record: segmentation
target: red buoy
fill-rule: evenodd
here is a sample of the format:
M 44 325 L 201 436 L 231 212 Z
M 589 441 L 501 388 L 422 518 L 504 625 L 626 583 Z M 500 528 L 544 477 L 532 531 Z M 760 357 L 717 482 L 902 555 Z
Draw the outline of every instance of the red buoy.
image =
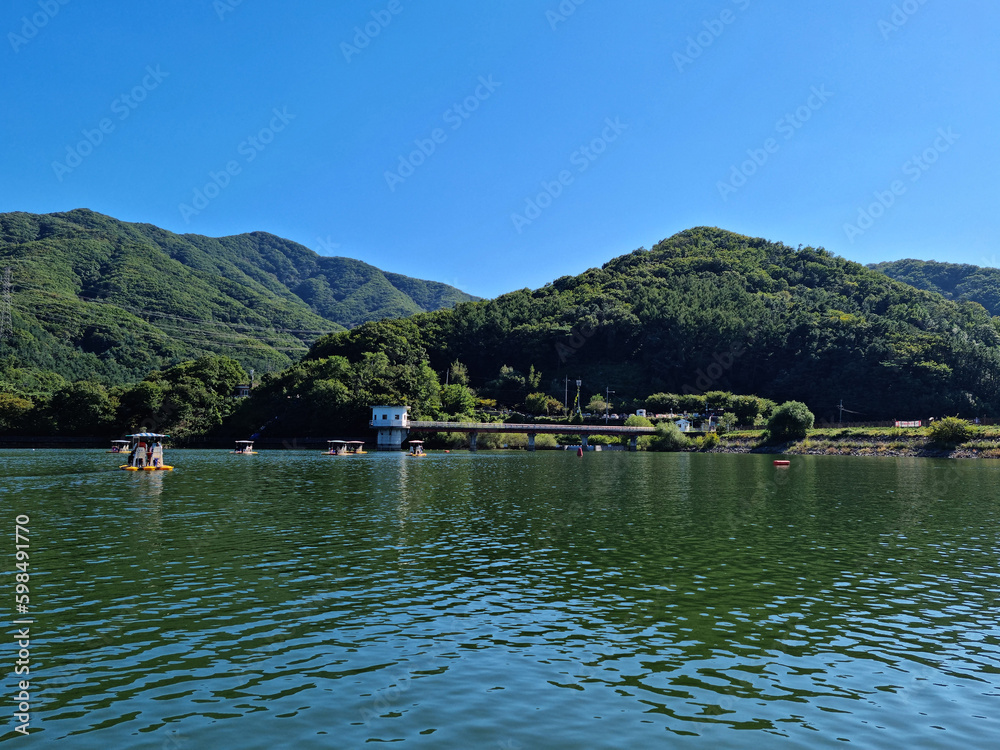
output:
M 788 466 L 790 465 L 790 461 L 788 460 L 774 460 L 773 463 L 776 466 Z
M 581 445 L 580 447 L 578 447 L 577 453 L 578 457 L 582 457 L 583 455 L 583 449 Z

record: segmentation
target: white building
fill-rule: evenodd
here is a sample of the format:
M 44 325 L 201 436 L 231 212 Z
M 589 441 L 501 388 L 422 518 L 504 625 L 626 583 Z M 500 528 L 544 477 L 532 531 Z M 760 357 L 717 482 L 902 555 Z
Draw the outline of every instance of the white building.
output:
M 401 450 L 403 441 L 408 434 L 410 423 L 407 406 L 374 406 L 371 423 L 371 427 L 377 430 L 377 450 L 384 451 Z

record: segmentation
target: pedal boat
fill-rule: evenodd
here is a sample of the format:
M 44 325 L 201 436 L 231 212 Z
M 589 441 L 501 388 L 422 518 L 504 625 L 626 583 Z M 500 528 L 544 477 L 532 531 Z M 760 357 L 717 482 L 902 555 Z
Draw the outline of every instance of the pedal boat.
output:
M 233 452 L 234 454 L 243 455 L 257 455 L 257 451 L 253 451 L 253 441 L 243 440 L 236 441 L 236 446 Z
M 169 437 L 169 435 L 153 433 L 139 433 L 126 436 L 131 440 L 127 463 L 118 468 L 128 471 L 171 471 L 175 467 L 163 464 L 163 439 Z

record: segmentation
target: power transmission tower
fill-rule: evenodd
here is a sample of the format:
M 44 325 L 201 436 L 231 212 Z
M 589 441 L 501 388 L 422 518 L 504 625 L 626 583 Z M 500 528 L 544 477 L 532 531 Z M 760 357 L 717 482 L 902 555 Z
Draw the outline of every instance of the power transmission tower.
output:
M 11 294 L 11 282 L 12 268 L 8 265 L 4 271 L 2 291 L 2 300 L 0 300 L 0 340 L 8 339 L 13 334 L 11 312 L 12 307 Z

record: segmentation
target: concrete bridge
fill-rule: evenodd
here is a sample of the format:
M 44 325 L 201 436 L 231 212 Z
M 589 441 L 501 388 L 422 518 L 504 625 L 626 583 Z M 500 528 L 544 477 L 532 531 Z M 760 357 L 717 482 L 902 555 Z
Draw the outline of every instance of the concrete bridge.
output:
M 609 435 L 629 438 L 629 451 L 637 450 L 637 440 L 639 436 L 655 434 L 655 428 L 649 427 L 604 426 L 594 425 L 550 424 L 477 423 L 463 423 L 410 420 L 410 430 L 442 432 L 459 432 L 468 433 L 470 437 L 470 451 L 476 452 L 476 438 L 479 433 L 513 433 L 526 434 L 528 438 L 528 451 L 535 451 L 535 438 L 537 434 L 575 434 L 580 436 L 582 446 L 586 449 L 589 435 Z
M 609 435 L 629 438 L 629 451 L 637 450 L 638 436 L 655 434 L 655 428 L 630 426 L 558 424 L 468 423 L 409 420 L 406 407 L 379 407 L 373 407 L 371 427 L 378 430 L 378 450 L 399 450 L 409 431 L 460 432 L 470 434 L 470 451 L 476 452 L 476 439 L 479 433 L 516 433 L 528 435 L 528 451 L 535 451 L 535 438 L 537 434 L 572 434 L 580 436 L 583 447 L 587 447 L 587 438 L 591 435 Z

